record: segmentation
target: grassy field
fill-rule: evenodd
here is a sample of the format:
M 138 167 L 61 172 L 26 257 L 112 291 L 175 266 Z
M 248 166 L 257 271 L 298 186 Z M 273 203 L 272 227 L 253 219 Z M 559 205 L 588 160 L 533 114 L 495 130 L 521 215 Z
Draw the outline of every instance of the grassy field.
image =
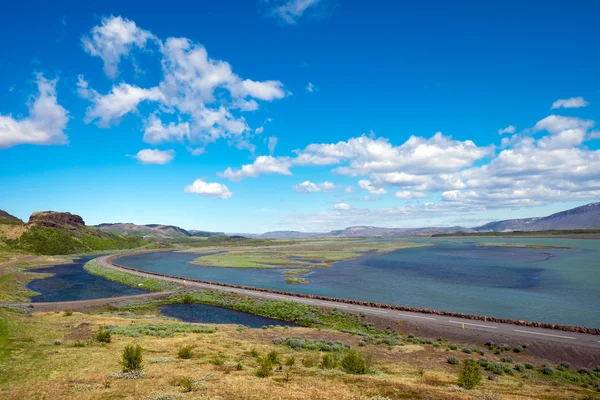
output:
M 354 399 L 358 400 L 419 399 L 595 399 L 597 394 L 594 390 L 571 383 L 572 377 L 581 374 L 552 367 L 552 375 L 544 374 L 543 367 L 525 355 L 518 355 L 519 359 L 528 360 L 535 366 L 520 373 L 517 361 L 504 363 L 514 372 L 498 374 L 495 380 L 483 379 L 480 385 L 468 391 L 457 385 L 459 372 L 465 359 L 479 359 L 479 356 L 414 338 L 402 338 L 402 345 L 364 344 L 361 336 L 324 328 L 286 328 L 248 329 L 233 325 L 201 325 L 180 323 L 155 316 L 118 312 L 98 314 L 64 313 L 39 313 L 27 315 L 0 309 L 0 397 L 7 400 L 26 399 L 137 399 L 159 400 L 176 399 Z M 124 347 L 130 344 L 141 345 L 144 375 L 138 374 L 136 379 L 123 379 L 137 375 L 122 374 L 121 357 Z M 112 332 L 109 344 L 94 340 L 95 333 L 105 326 Z M 351 362 L 358 357 L 365 362 L 366 370 L 356 369 Z M 454 357 L 459 365 L 448 363 L 449 357 Z M 479 370 L 484 378 L 489 373 Z M 185 346 L 190 352 L 181 352 Z
M 45 274 L 29 272 L 28 270 L 49 266 L 60 263 L 68 263 L 69 259 L 61 257 L 40 256 L 28 258 L 27 261 L 15 262 L 17 260 L 31 256 L 23 253 L 5 251 L 0 253 L 0 302 L 20 302 L 29 301 L 29 297 L 39 294 L 29 290 L 25 287 L 30 281 L 50 276 L 50 274 Z M 12 262 L 7 266 L 1 266 L 7 262 Z
M 279 244 L 269 247 L 230 249 L 223 253 L 200 257 L 191 263 L 205 266 L 229 268 L 288 268 L 327 267 L 333 262 L 356 258 L 368 252 L 380 254 L 406 248 L 422 246 L 425 244 L 391 241 L 382 241 L 378 242 L 357 240 L 337 239 L 328 239 L 324 240 L 312 240 L 302 241 L 292 245 L 283 245 Z

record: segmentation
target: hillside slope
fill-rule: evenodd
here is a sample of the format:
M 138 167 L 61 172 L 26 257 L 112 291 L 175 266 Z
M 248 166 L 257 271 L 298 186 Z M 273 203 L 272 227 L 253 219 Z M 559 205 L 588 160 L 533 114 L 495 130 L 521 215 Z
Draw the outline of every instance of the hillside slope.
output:
M 44 211 L 31 214 L 29 221 L 22 228 L 16 236 L 4 235 L 0 240 L 10 247 L 32 253 L 49 255 L 68 254 L 104 250 L 126 249 L 139 247 L 147 243 L 142 238 L 103 232 L 95 228 L 86 226 L 84 221 L 80 216 L 65 212 Z
M 20 219 L 6 212 L 7 211 L 0 210 L 0 224 L 5 225 L 21 225 L 25 223 Z
M 142 237 L 147 240 L 162 240 L 183 239 L 199 237 L 207 237 L 219 235 L 225 235 L 221 232 L 210 232 L 194 230 L 195 231 L 188 231 L 182 228 L 173 225 L 151 224 L 141 225 L 130 223 L 105 223 L 94 226 L 104 232 L 108 232 L 118 234 L 124 234 L 138 236 Z

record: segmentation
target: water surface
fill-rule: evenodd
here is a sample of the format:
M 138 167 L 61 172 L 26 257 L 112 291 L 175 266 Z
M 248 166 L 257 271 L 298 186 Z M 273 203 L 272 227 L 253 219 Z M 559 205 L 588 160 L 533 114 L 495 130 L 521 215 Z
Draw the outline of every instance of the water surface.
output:
M 596 327 L 600 327 L 600 240 L 549 238 L 442 238 L 437 239 L 404 239 L 434 244 L 430 246 L 401 250 L 381 255 L 369 254 L 359 258 L 335 263 L 329 268 L 316 268 L 309 275 L 309 283 L 304 285 L 286 285 L 282 269 L 241 269 L 210 267 L 188 264 L 199 255 L 191 253 L 166 252 L 141 254 L 120 258 L 118 263 L 143 270 L 205 280 L 338 297 L 501 317 Z M 571 249 L 482 247 L 477 242 L 532 244 L 552 246 L 567 246 Z
M 299 325 L 288 322 L 247 313 L 215 306 L 202 304 L 169 304 L 160 306 L 158 308 L 161 314 L 170 317 L 179 319 L 185 322 L 219 324 L 237 324 L 247 326 L 253 328 L 260 328 L 264 326 L 274 325 L 295 327 Z

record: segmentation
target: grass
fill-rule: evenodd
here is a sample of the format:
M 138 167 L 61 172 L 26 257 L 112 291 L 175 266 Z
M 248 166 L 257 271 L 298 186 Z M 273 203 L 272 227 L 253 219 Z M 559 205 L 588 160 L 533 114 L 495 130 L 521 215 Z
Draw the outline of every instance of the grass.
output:
M 308 279 L 304 278 L 294 277 L 289 277 L 285 280 L 287 284 L 303 284 L 308 283 Z
M 557 371 L 551 376 L 543 376 L 539 369 L 531 370 L 529 378 L 522 374 L 506 375 L 496 381 L 482 381 L 482 389 L 473 389 L 470 394 L 448 389 L 457 382 L 458 369 L 445 363 L 447 353 L 431 346 L 417 346 L 408 353 L 404 353 L 405 348 L 390 349 L 385 346 L 368 345 L 355 354 L 356 336 L 324 329 L 294 328 L 295 335 L 304 339 L 338 341 L 351 344 L 354 355 L 344 364 L 349 371 L 364 371 L 362 362 L 349 362 L 358 354 L 372 354 L 369 374 L 345 373 L 334 360 L 332 369 L 318 368 L 323 354 L 339 354 L 343 359 L 350 351 L 322 353 L 316 350 L 296 349 L 271 343 L 269 335 L 276 336 L 289 331 L 282 328 L 267 331 L 251 328 L 239 333 L 234 325 L 223 325 L 211 335 L 183 332 L 165 337 L 144 335 L 137 337 L 114 335 L 111 343 L 101 344 L 92 342 L 84 347 L 72 347 L 74 340 L 88 340 L 100 326 L 128 327 L 132 323 L 156 324 L 155 316 L 136 320 L 112 314 L 73 314 L 67 327 L 60 313 L 37 313 L 30 316 L 0 309 L 0 349 L 10 346 L 10 355 L 0 360 L 0 393 L 3 400 L 55 398 L 110 399 L 126 398 L 153 399 L 193 398 L 204 399 L 324 399 L 456 399 L 491 398 L 514 399 L 537 398 L 545 400 L 594 398 L 591 390 L 561 379 L 559 373 L 580 374 L 572 370 Z M 135 379 L 117 379 L 123 349 L 129 345 L 143 348 L 143 358 L 149 361 L 143 366 L 146 374 Z M 192 343 L 198 349 L 192 361 L 150 362 L 151 359 L 173 360 L 181 347 Z M 262 378 L 254 374 L 263 364 L 271 364 Z M 220 366 L 212 364 L 211 360 L 219 355 L 229 361 Z M 293 364 L 293 374 L 289 375 L 287 359 L 299 360 Z M 85 322 L 89 337 L 82 336 L 82 328 L 76 329 Z M 65 346 L 52 345 L 56 339 L 64 340 Z M 417 373 L 418 367 L 423 367 L 425 377 Z M 261 356 L 255 358 L 251 354 L 253 349 Z M 235 368 L 236 362 L 243 364 L 244 368 Z M 186 394 L 191 386 L 196 393 Z M 280 369 L 276 362 L 284 363 Z
M 129 273 L 115 270 L 101 266 L 94 259 L 84 265 L 84 269 L 92 274 L 103 277 L 103 278 L 129 286 L 151 291 L 154 292 L 171 291 L 183 288 L 183 285 L 155 278 L 142 277 Z
M 199 257 L 190 263 L 205 266 L 229 268 L 295 268 L 305 270 L 307 266 L 327 267 L 333 262 L 356 258 L 368 252 L 374 252 L 380 254 L 401 249 L 426 245 L 418 243 L 391 241 L 381 241 L 377 242 L 358 240 L 315 240 L 286 245 L 277 244 L 270 247 L 235 249 L 229 250 L 225 253 Z
M 186 324 L 164 323 L 135 323 L 128 326 L 108 326 L 107 328 L 113 335 L 121 335 L 133 337 L 147 336 L 166 337 L 171 337 L 178 333 L 214 333 L 215 329 L 206 326 Z

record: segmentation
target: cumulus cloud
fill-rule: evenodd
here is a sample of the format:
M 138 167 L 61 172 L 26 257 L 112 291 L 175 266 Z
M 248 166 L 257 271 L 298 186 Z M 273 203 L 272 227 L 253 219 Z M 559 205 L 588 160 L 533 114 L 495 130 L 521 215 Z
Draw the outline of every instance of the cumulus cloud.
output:
M 142 164 L 167 164 L 173 160 L 175 154 L 173 150 L 168 150 L 164 151 L 153 149 L 143 149 L 138 152 L 134 157 Z
M 353 207 L 345 203 L 342 202 L 334 204 L 334 208 L 336 210 L 349 210 Z
M 499 129 L 498 132 L 500 135 L 507 134 L 511 134 L 515 133 L 516 129 L 516 127 L 512 125 L 510 125 L 502 129 Z
M 151 33 L 138 27 L 133 21 L 118 16 L 114 17 L 103 18 L 100 25 L 92 28 L 89 36 L 82 37 L 81 42 L 86 52 L 93 56 L 97 56 L 101 58 L 104 64 L 104 70 L 107 76 L 114 78 L 118 75 L 118 66 L 122 58 L 128 55 L 133 47 L 144 48 L 148 40 L 155 38 Z
M 310 82 L 306 85 L 305 90 L 311 93 L 315 92 L 317 89 L 317 87 L 311 82 Z
M 106 94 L 101 94 L 91 88 L 82 76 L 77 86 L 80 96 L 92 102 L 86 113 L 86 122 L 95 122 L 102 127 L 116 125 L 127 113 L 137 113 L 139 104 L 145 102 L 150 105 L 150 113 L 145 118 L 144 137 L 151 143 L 171 141 L 176 142 L 184 141 L 189 147 L 205 149 L 206 145 L 222 138 L 227 139 L 230 144 L 253 151 L 254 147 L 250 142 L 254 134 L 261 133 L 251 128 L 241 113 L 255 110 L 259 108 L 259 101 L 270 102 L 291 95 L 277 79 L 260 81 L 242 78 L 234 73 L 230 64 L 225 61 L 210 58 L 205 47 L 186 38 L 169 37 L 163 40 L 140 28 L 134 22 L 118 17 L 110 17 L 103 20 L 101 25 L 92 28 L 90 35 L 82 39 L 86 52 L 103 58 L 108 75 L 116 75 L 119 60 L 137 48 L 143 48 L 149 40 L 157 44 L 162 70 L 162 79 L 155 87 L 143 88 L 124 82 L 117 84 Z M 164 125 L 156 117 L 158 111 L 174 114 L 178 122 Z
M 29 113 L 27 117 L 22 119 L 17 119 L 10 115 L 4 115 L 0 114 L 0 148 L 6 148 L 21 144 L 48 145 L 58 145 L 67 143 L 67 137 L 64 133 L 68 120 L 68 111 L 57 103 L 56 86 L 57 80 L 48 80 L 41 74 L 36 74 L 36 80 L 38 92 L 37 95 L 33 96 L 28 104 Z
M 590 104 L 582 97 L 573 97 L 566 99 L 561 99 L 557 100 L 552 104 L 551 109 L 566 108 L 580 108 L 588 106 Z
M 425 193 L 413 191 L 398 191 L 396 192 L 395 192 L 394 196 L 399 199 L 412 199 L 425 198 L 430 197 Z
M 258 156 L 252 164 L 243 165 L 239 170 L 233 170 L 232 168 L 228 168 L 223 172 L 218 174 L 218 176 L 226 178 L 233 181 L 240 181 L 245 178 L 252 177 L 256 177 L 262 174 L 272 174 L 291 175 L 290 169 L 291 163 L 288 157 Z
M 185 193 L 193 193 L 209 197 L 213 197 L 221 199 L 228 199 L 232 197 L 232 192 L 228 189 L 226 185 L 220 183 L 214 182 L 210 183 L 206 182 L 202 179 L 196 179 L 192 184 L 185 187 L 184 190 Z
M 358 186 L 363 190 L 367 191 L 371 194 L 377 195 L 386 194 L 387 190 L 381 187 L 376 187 L 368 180 L 361 180 L 358 182 Z
M 328 181 L 316 184 L 308 180 L 307 180 L 293 187 L 294 191 L 305 194 L 317 192 L 328 192 L 337 189 L 337 186 L 331 182 Z
M 315 8 L 321 0 L 265 0 L 269 7 L 269 14 L 288 24 L 296 24 L 298 21 L 304 14 L 307 10 Z

